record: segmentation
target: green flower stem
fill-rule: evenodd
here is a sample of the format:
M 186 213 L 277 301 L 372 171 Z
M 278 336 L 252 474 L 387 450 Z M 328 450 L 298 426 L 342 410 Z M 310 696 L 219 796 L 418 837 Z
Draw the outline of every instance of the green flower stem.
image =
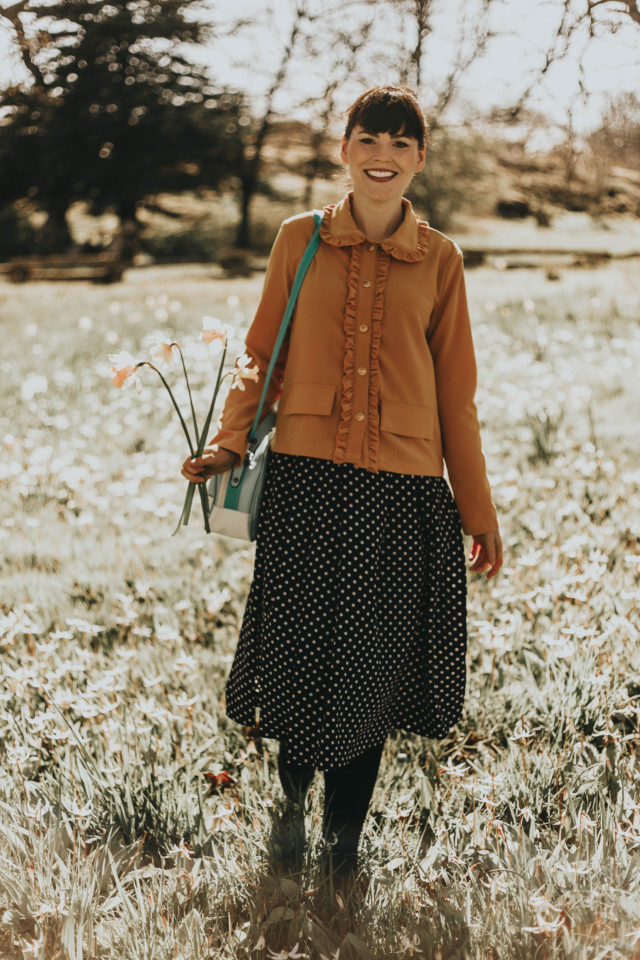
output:
M 177 342 L 172 341 L 171 346 L 175 346 L 179 352 L 187 388 L 188 392 L 196 440 L 199 443 L 200 438 L 197 426 L 197 421 L 188 377 L 183 355 L 180 346 Z
M 200 455 L 204 446 L 203 439 L 206 439 L 205 433 L 200 434 L 197 425 L 197 421 L 190 384 L 184 359 L 179 343 L 172 341 L 172 345 L 178 349 L 185 378 L 188 393 L 197 444 L 197 455 Z M 208 495 L 205 482 L 198 484 L 205 525 L 205 532 L 210 534 L 209 515 L 209 506 Z M 190 513 L 194 490 L 194 484 L 190 483 L 180 519 L 174 533 L 178 530 L 185 516 L 184 524 L 187 524 Z
M 169 394 L 178 415 L 190 449 L 192 457 L 195 456 L 194 449 L 185 421 L 178 406 L 172 391 L 164 376 L 154 364 L 149 361 L 139 361 L 136 366 L 146 365 L 152 368 L 159 375 Z
M 182 511 L 176 527 L 171 536 L 176 534 L 182 525 L 187 525 L 189 517 L 194 493 L 196 486 L 199 488 L 201 501 L 203 508 L 203 512 L 205 515 L 205 530 L 208 534 L 210 530 L 208 519 L 209 513 L 208 493 L 206 489 L 206 480 L 199 483 L 189 482 Z
M 234 371 L 230 371 L 223 375 L 222 372 L 224 366 L 227 349 L 227 343 L 225 339 L 225 343 L 220 365 L 219 367 L 217 379 L 209 409 L 202 432 L 201 439 L 206 442 L 206 438 L 210 425 L 221 382 L 223 378 Z M 206 443 L 202 443 L 198 451 L 198 455 L 201 455 L 203 449 Z
M 223 376 L 222 372 L 224 367 L 227 349 L 227 342 L 225 339 L 224 348 L 219 366 L 217 378 L 212 398 L 207 416 L 199 439 L 197 456 L 201 455 L 205 445 L 215 405 Z M 193 484 L 191 484 L 186 495 L 182 513 L 177 530 L 182 522 L 183 526 L 188 524 L 193 496 Z M 207 498 L 207 508 L 208 506 L 208 494 L 206 494 Z M 205 483 L 205 492 L 206 490 L 206 481 Z
M 206 484 L 206 480 L 197 484 L 200 495 L 206 533 L 210 533 L 209 514 L 209 507 L 208 494 Z
M 192 458 L 196 455 L 187 426 L 170 387 L 162 373 L 154 364 L 149 361 L 139 361 L 135 366 L 147 365 L 157 373 L 161 379 L 167 390 L 178 415 L 189 446 Z M 205 531 L 210 534 L 208 499 L 206 488 L 206 484 L 204 481 L 197 484 L 189 484 L 193 487 L 198 486 L 200 490 L 200 496 L 203 512 L 205 524 Z M 175 533 L 180 526 L 180 521 Z M 197 435 L 197 425 L 196 427 L 196 437 Z M 199 437 L 198 444 L 201 442 Z

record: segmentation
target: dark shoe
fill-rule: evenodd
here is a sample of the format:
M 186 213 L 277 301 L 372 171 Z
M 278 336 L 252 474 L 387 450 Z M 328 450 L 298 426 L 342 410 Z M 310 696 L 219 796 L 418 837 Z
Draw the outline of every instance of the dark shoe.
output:
M 323 874 L 341 878 L 357 873 L 359 867 L 357 850 L 349 849 L 343 844 L 339 843 L 334 835 L 332 839 L 322 838 L 318 858 L 319 865 Z
M 269 839 L 269 846 L 274 860 L 283 866 L 293 870 L 301 870 L 303 865 L 306 842 L 304 814 L 304 807 L 293 803 L 286 799 L 274 809 L 272 827 Z
M 340 893 L 344 901 L 343 906 L 348 902 L 353 906 L 358 899 L 365 898 L 369 883 L 369 875 L 359 860 L 357 852 L 335 849 L 332 844 L 322 839 L 318 857 L 318 862 L 320 869 L 320 888 L 329 893 L 330 900 L 337 909 L 341 902 L 336 900 L 336 894 Z

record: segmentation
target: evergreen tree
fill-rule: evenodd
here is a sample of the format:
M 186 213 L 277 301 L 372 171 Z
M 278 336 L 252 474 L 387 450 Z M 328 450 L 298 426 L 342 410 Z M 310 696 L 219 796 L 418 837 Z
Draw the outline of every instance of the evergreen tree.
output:
M 215 88 L 202 68 L 187 60 L 180 45 L 201 43 L 209 30 L 194 18 L 198 0 L 66 0 L 51 4 L 29 5 L 29 12 L 36 15 L 34 59 L 38 64 L 41 81 L 31 86 L 12 87 L 0 93 L 0 205 L 28 195 L 49 213 L 52 245 L 69 240 L 64 215 L 73 200 L 87 200 L 94 214 L 113 208 L 122 221 L 135 221 L 136 206 L 145 196 L 206 186 L 215 187 L 236 168 L 240 154 L 238 131 L 242 103 L 240 95 Z

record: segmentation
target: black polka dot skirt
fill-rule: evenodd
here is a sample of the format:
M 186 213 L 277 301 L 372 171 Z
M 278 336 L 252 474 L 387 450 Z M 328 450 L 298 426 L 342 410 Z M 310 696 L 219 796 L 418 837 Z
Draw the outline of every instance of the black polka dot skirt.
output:
M 235 654 L 226 684 L 225 711 L 233 721 L 253 726 L 258 716 L 262 736 L 285 740 L 288 758 L 294 763 L 311 763 L 318 771 L 344 766 L 397 729 L 442 740 L 462 715 L 466 680 L 466 573 L 462 523 L 446 478 L 367 470 L 352 464 L 270 451 L 257 533 L 254 570 Z

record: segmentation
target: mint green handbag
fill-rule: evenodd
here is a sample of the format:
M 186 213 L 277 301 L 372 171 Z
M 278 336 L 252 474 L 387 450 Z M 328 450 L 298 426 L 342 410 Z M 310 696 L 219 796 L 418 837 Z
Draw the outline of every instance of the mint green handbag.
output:
M 297 301 L 298 294 L 307 271 L 320 243 L 320 227 L 324 213 L 320 210 L 314 210 L 315 230 L 304 253 L 298 268 L 271 357 L 258 408 L 248 436 L 248 448 L 243 463 L 223 473 L 213 475 L 208 482 L 208 489 L 210 513 L 209 520 L 211 531 L 238 539 L 253 541 L 256 537 L 259 513 L 270 449 L 270 443 L 276 421 L 277 413 L 275 409 L 268 412 L 261 421 L 260 416 L 274 367 Z

